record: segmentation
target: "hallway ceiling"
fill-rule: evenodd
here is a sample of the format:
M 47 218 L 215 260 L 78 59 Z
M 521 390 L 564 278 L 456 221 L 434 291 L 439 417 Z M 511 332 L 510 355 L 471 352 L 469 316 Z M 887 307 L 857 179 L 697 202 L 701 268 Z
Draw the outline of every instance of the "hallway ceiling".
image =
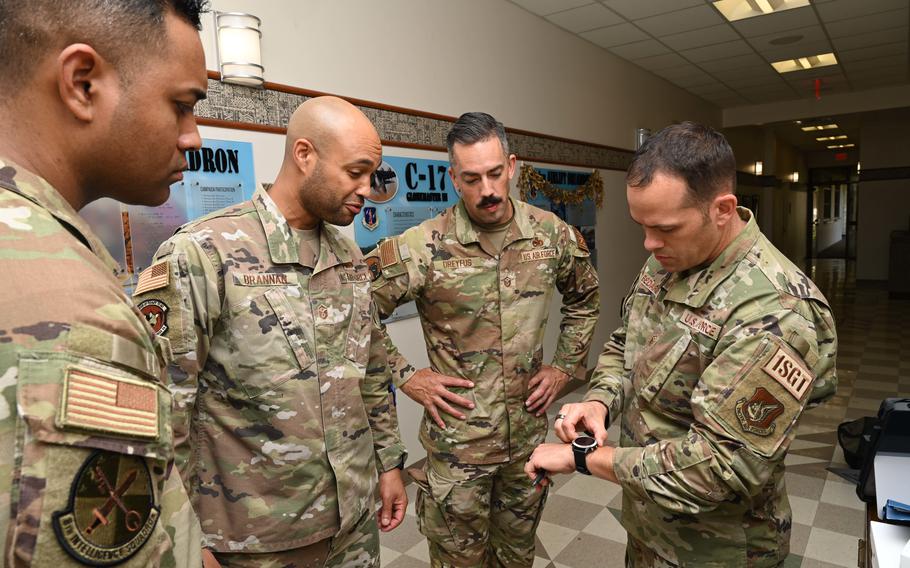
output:
M 681 87 L 722 108 L 815 97 L 815 79 L 821 79 L 821 95 L 851 92 L 910 83 L 910 53 L 907 48 L 910 37 L 910 0 L 812 0 L 810 5 L 728 23 L 711 0 L 509 0 L 514 3 L 564 29 Z M 833 51 L 838 65 L 778 74 L 770 62 L 814 55 Z

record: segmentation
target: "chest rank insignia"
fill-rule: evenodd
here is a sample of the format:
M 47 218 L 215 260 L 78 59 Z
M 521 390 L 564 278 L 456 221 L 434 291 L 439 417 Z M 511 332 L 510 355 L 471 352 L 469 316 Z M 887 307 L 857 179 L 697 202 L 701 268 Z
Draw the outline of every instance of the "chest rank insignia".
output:
M 544 242 L 540 237 L 535 237 L 532 241 L 532 246 L 535 248 L 539 248 L 543 246 Z
M 744 397 L 737 401 L 735 408 L 735 414 L 744 431 L 761 436 L 768 436 L 774 432 L 776 426 L 774 422 L 784 411 L 784 405 L 773 396 L 769 391 L 762 387 L 757 387 L 750 399 Z
M 141 457 L 96 450 L 86 459 L 72 482 L 67 509 L 53 513 L 52 523 L 58 541 L 67 553 L 80 562 L 95 566 L 110 566 L 123 562 L 136 553 L 151 537 L 161 510 L 156 504 L 153 482 L 145 461 Z
M 329 313 L 328 307 L 323 304 L 318 306 L 317 311 L 317 315 L 320 320 L 324 320 L 328 319 Z

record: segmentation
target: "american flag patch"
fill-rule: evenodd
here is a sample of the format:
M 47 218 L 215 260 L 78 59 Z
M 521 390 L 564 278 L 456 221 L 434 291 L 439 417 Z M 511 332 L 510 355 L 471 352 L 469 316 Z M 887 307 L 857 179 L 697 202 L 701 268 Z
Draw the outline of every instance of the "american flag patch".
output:
M 69 426 L 136 437 L 156 438 L 159 434 L 157 388 L 154 384 L 103 375 L 96 372 L 80 368 L 68 368 L 65 380 L 63 400 L 59 418 L 60 426 Z
M 140 273 L 134 294 L 140 294 L 167 286 L 169 282 L 169 264 L 166 259 L 153 265 Z
M 400 261 L 399 252 L 394 239 L 386 239 L 379 246 L 379 254 L 383 269 L 396 264 Z

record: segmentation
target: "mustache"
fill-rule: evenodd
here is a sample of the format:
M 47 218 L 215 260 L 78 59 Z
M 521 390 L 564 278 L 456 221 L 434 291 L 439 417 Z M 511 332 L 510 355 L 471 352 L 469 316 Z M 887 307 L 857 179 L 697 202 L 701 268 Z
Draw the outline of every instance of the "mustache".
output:
M 501 203 L 503 199 L 496 196 L 484 196 L 478 204 L 478 207 L 484 207 Z

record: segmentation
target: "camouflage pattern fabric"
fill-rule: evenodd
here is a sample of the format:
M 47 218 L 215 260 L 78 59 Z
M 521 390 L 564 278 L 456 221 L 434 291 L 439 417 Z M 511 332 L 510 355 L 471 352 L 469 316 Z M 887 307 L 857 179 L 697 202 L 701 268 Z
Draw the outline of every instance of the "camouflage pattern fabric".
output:
M 173 463 L 173 441 L 169 425 L 171 396 L 164 385 L 166 362 L 160 345 L 115 278 L 116 265 L 98 239 L 70 205 L 46 181 L 8 161 L 0 160 L 0 271 L 5 277 L 0 301 L 0 390 L 0 538 L 5 566 L 80 566 L 87 562 L 121 562 L 119 566 L 200 566 L 200 527 Z
M 281 552 L 253 554 L 226 553 L 216 553 L 216 557 L 223 568 L 376 568 L 380 567 L 379 534 L 376 515 L 366 512 L 354 528 L 350 531 L 305 547 Z
M 461 202 L 397 237 L 385 240 L 366 257 L 374 276 L 373 293 L 383 318 L 400 305 L 414 299 L 417 305 L 431 367 L 436 372 L 473 381 L 474 389 L 452 389 L 475 403 L 475 409 L 466 411 L 466 420 L 449 419 L 444 432 L 425 414 L 421 425 L 420 439 L 431 458 L 473 464 L 504 463 L 527 454 L 546 438 L 547 416 L 537 417 L 525 410 L 529 379 L 540 369 L 543 357 L 543 339 L 554 288 L 563 294 L 561 333 L 551 365 L 572 376 L 583 376 L 587 354 L 599 311 L 598 279 L 586 248 L 579 245 L 575 231 L 555 215 L 514 199 L 515 214 L 500 254 L 485 250 Z M 393 345 L 388 359 L 398 386 L 410 378 L 414 370 Z
M 176 360 L 171 369 L 176 408 L 173 425 L 177 448 L 177 462 L 186 480 L 192 503 L 201 520 L 206 546 L 220 552 L 266 553 L 300 548 L 351 530 L 373 504 L 378 469 L 385 472 L 399 465 L 405 454 L 398 432 L 396 413 L 390 393 L 391 378 L 371 298 L 369 274 L 358 248 L 331 226 L 322 225 L 318 261 L 300 262 L 300 241 L 266 192 L 260 187 L 251 201 L 214 213 L 183 227 L 159 248 L 146 285 L 139 283 L 135 300 L 169 344 Z
M 621 327 L 613 333 L 599 360 L 587 398 L 607 405 L 610 421 L 622 417 L 620 446 L 614 456 L 615 472 L 623 489 L 622 523 L 631 538 L 645 544 L 664 561 L 683 566 L 776 566 L 788 555 L 791 517 L 784 481 L 784 459 L 803 410 L 834 395 L 836 388 L 835 359 L 837 342 L 833 316 L 826 300 L 814 284 L 765 238 L 747 209 L 739 208 L 740 217 L 749 222 L 742 232 L 709 266 L 680 273 L 666 273 L 652 257 L 643 268 L 623 306 Z
M 428 460 L 422 470 L 409 470 L 417 485 L 416 509 L 420 531 L 427 537 L 432 567 L 502 567 L 515 568 L 532 566 L 534 562 L 535 536 L 549 488 L 538 490 L 524 472 L 524 460 L 520 459 L 507 464 L 475 465 Z
M 463 421 L 450 418 L 444 431 L 425 413 L 420 428 L 420 439 L 428 454 L 429 482 L 437 506 L 428 507 L 426 494 L 419 497 L 418 510 L 434 563 L 468 566 L 483 555 L 506 566 L 530 566 L 533 561 L 533 535 L 542 502 L 520 472 L 525 458 L 546 436 L 548 425 L 546 413 L 539 417 L 527 411 L 524 404 L 530 393 L 528 383 L 542 366 L 544 333 L 554 288 L 563 294 L 561 333 L 551 365 L 572 376 L 583 376 L 587 354 L 599 311 L 598 280 L 586 247 L 572 228 L 553 214 L 513 199 L 515 214 L 500 251 L 486 249 L 461 202 L 396 238 L 386 240 L 366 257 L 374 279 L 373 292 L 381 314 L 386 317 L 401 303 L 416 301 L 432 370 L 473 381 L 474 389 L 452 389 L 476 404 Z M 390 341 L 389 362 L 398 385 L 408 381 L 414 370 Z M 490 503 L 501 503 L 504 498 L 515 507 L 499 515 Z M 453 515 L 442 525 L 434 512 L 442 505 Z M 441 529 L 447 526 L 463 533 L 452 543 Z

